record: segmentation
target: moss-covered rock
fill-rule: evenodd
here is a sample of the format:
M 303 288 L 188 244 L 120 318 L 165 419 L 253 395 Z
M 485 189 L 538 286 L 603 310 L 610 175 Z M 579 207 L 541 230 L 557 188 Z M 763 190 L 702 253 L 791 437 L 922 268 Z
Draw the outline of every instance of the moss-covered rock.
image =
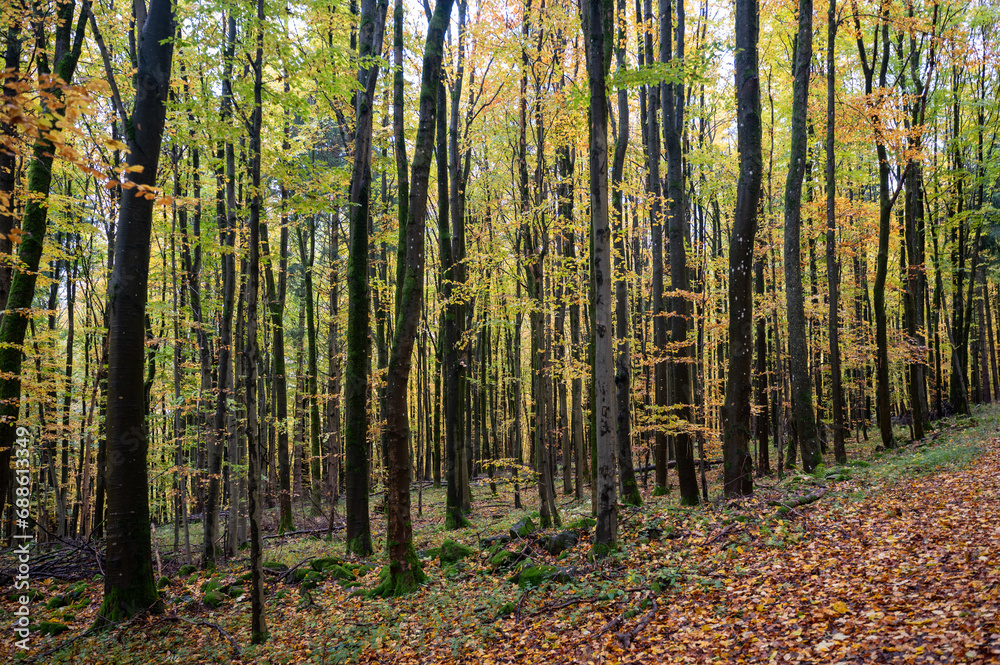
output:
M 162 589 L 170 585 L 171 581 L 169 577 L 165 576 L 161 576 L 157 581 L 157 589 Z
M 319 572 L 325 572 L 328 568 L 332 568 L 336 566 L 340 566 L 344 563 L 342 560 L 336 557 L 324 557 L 313 560 L 311 563 L 312 570 Z
M 239 586 L 230 586 L 227 591 L 228 595 L 232 598 L 238 598 L 246 593 L 244 588 Z
M 289 567 L 285 564 L 280 562 L 274 561 L 266 561 L 262 563 L 262 568 L 270 570 L 282 572 L 287 571 Z
M 442 566 L 455 563 L 475 553 L 472 548 L 452 540 L 448 539 L 443 542 L 438 555 Z
M 433 559 L 437 558 L 440 550 L 440 548 L 428 548 L 417 552 L 418 558 L 423 559 Z
M 517 522 L 511 527 L 509 531 L 511 538 L 524 538 L 530 535 L 537 530 L 530 516 L 522 519 Z
M 39 632 L 42 636 L 49 635 L 55 636 L 70 629 L 65 623 L 54 621 L 41 621 Z
M 248 582 L 252 581 L 252 577 L 253 575 L 252 571 L 247 571 L 239 576 L 240 581 L 247 582 Z
M 505 616 L 509 616 L 515 612 L 516 608 L 513 602 L 507 601 L 498 608 L 497 615 L 501 617 Z
M 519 586 L 526 587 L 535 587 L 540 586 L 543 582 L 548 580 L 557 571 L 556 567 L 547 565 L 540 565 L 523 568 L 510 578 L 512 582 L 516 582 Z
M 70 604 L 71 600 L 65 596 L 57 596 L 52 598 L 47 601 L 46 606 L 48 609 L 52 610 L 60 608 Z
M 225 601 L 225 596 L 217 590 L 211 590 L 203 594 L 203 603 L 207 606 L 214 609 L 220 607 Z
M 39 601 L 43 598 L 43 594 L 38 589 L 16 590 L 16 589 L 7 594 L 7 600 L 13 603 L 19 603 L 22 596 L 27 597 L 29 603 Z
M 223 585 L 221 579 L 217 577 L 213 577 L 202 584 L 200 590 L 204 593 L 206 593 L 220 589 Z
M 555 534 L 542 539 L 540 543 L 543 549 L 551 555 L 556 556 L 573 547 L 577 544 L 579 537 L 577 533 L 573 531 L 566 531 L 561 533 Z
M 512 537 L 508 534 L 497 534 L 480 540 L 480 545 L 483 550 L 493 550 L 512 540 Z M 491 554 L 496 552 L 494 550 Z
M 309 590 L 315 588 L 323 580 L 323 576 L 321 573 L 314 571 L 307 571 L 303 578 L 300 580 L 300 588 L 303 590 Z
M 190 575 L 198 571 L 196 565 L 188 564 L 181 567 L 178 572 L 179 575 L 185 577 Z
M 591 528 L 596 525 L 596 520 L 588 517 L 583 517 L 570 522 L 565 525 L 567 529 L 581 531 L 589 530 Z

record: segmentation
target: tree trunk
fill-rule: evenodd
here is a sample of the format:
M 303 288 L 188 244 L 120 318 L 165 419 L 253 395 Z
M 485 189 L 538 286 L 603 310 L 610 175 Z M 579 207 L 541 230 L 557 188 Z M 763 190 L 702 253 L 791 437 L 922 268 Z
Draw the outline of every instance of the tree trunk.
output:
M 406 265 L 387 376 L 387 413 L 384 444 L 388 452 L 389 465 L 388 478 L 387 545 L 390 563 L 387 576 L 375 593 L 386 596 L 398 596 L 409 592 L 425 579 L 413 546 L 410 503 L 409 427 L 407 405 L 407 391 L 412 351 L 421 312 L 424 277 L 424 245 L 429 177 L 435 132 L 436 92 L 443 72 L 442 67 L 444 33 L 449 21 L 453 0 L 439 0 L 430 19 L 424 53 L 419 110 L 418 129 L 414 154 L 406 231 L 407 243 Z
M 726 395 L 724 409 L 724 492 L 726 496 L 748 495 L 753 492 L 750 421 L 752 390 L 752 358 L 753 297 L 751 271 L 762 185 L 762 131 L 757 49 L 759 28 L 757 0 L 738 0 L 736 8 L 736 37 L 735 78 L 737 97 L 738 146 L 740 161 L 736 208 L 730 246 L 729 309 L 730 358 L 726 378 Z M 758 370 L 763 362 L 763 324 L 758 324 Z M 759 263 L 758 288 L 763 291 L 763 266 Z M 759 444 L 766 449 L 766 438 Z
M 350 244 L 347 269 L 348 299 L 347 361 L 345 374 L 346 414 L 345 440 L 346 532 L 347 552 L 363 556 L 372 553 L 369 511 L 367 437 L 368 363 L 370 354 L 369 325 L 368 238 L 368 217 L 370 213 L 371 165 L 373 98 L 379 71 L 377 64 L 369 64 L 367 60 L 373 54 L 380 54 L 384 33 L 387 2 L 383 0 L 363 0 L 360 21 L 358 78 L 361 91 L 356 97 L 356 143 L 350 189 Z
M 791 121 L 790 159 L 785 191 L 784 232 L 784 266 L 787 304 L 789 364 L 792 393 L 792 406 L 804 471 L 811 472 L 822 460 L 812 400 L 812 389 L 805 327 L 804 298 L 801 275 L 800 238 L 802 208 L 801 203 L 802 185 L 807 154 L 807 110 L 809 78 L 812 55 L 812 0 L 799 0 L 799 18 L 794 63 L 793 105 Z
M 826 262 L 829 292 L 828 303 L 831 387 L 834 447 L 834 455 L 838 464 L 846 464 L 845 431 L 845 409 L 842 379 L 839 326 L 840 267 L 836 254 L 836 172 L 835 145 L 835 42 L 837 29 L 836 10 L 836 0 L 830 0 L 828 13 L 827 84 L 826 180 Z
M 173 5 L 170 0 L 152 0 L 141 32 L 134 112 L 129 126 L 134 128 L 128 142 L 130 180 L 137 186 L 123 189 L 119 217 L 115 267 L 110 283 L 108 433 L 108 482 L 107 539 L 104 598 L 96 621 L 105 627 L 159 605 L 153 574 L 148 496 L 146 411 L 143 396 L 143 357 L 145 350 L 145 318 L 153 210 L 153 200 L 139 195 L 142 187 L 154 187 L 166 112 L 175 29 Z
M 592 335 L 594 346 L 594 383 L 596 426 L 597 525 L 595 531 L 594 554 L 602 557 L 617 547 L 617 507 L 615 467 L 615 440 L 614 359 L 611 312 L 611 239 L 608 214 L 607 148 L 607 128 L 608 106 L 606 88 L 606 76 L 610 64 L 612 39 L 606 39 L 605 33 L 613 35 L 611 3 L 598 0 L 587 0 L 582 7 L 584 36 L 587 42 L 587 65 L 590 95 L 590 189 L 592 256 L 591 261 L 592 279 L 595 289 L 592 297 L 594 316 Z

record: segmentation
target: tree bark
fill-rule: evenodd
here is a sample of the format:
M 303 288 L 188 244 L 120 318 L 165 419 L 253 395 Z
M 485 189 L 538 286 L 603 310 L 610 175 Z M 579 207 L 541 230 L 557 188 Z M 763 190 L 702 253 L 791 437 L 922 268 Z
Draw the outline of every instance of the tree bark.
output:
M 145 350 L 145 323 L 154 195 L 143 195 L 156 185 L 157 168 L 165 120 L 175 30 L 174 9 L 171 0 L 152 0 L 141 34 L 134 109 L 130 122 L 131 134 L 128 138 L 131 187 L 122 189 L 115 264 L 110 286 L 108 407 L 107 411 L 108 499 L 104 597 L 96 623 L 106 627 L 158 605 L 151 553 L 151 530 L 148 499 L 146 406 L 143 397 L 143 358 Z
M 363 0 L 360 19 L 358 80 L 362 90 L 356 97 L 356 142 L 350 189 L 350 244 L 347 269 L 348 301 L 347 359 L 345 377 L 345 431 L 346 547 L 348 552 L 363 556 L 372 553 L 368 491 L 369 472 L 367 450 L 367 420 L 369 340 L 368 225 L 370 202 L 373 99 L 379 71 L 378 64 L 369 64 L 368 58 L 381 52 L 387 8 L 387 0 Z
M 449 21 L 453 0 L 439 0 L 430 19 L 424 53 L 419 107 L 418 130 L 414 153 L 408 214 L 406 225 L 407 237 L 406 267 L 387 376 L 387 413 L 384 442 L 389 458 L 388 481 L 387 544 L 390 563 L 387 577 L 375 593 L 387 596 L 398 596 L 409 592 L 425 579 L 413 546 L 410 504 L 409 424 L 408 418 L 407 389 L 413 347 L 421 312 L 424 276 L 424 245 L 429 177 L 435 132 L 436 94 L 442 73 L 444 31 Z
M 792 406 L 803 467 L 806 472 L 811 472 L 822 460 L 812 398 L 812 383 L 808 368 L 809 364 L 801 271 L 801 255 L 800 240 L 802 208 L 801 203 L 802 185 L 807 156 L 807 110 L 809 78 L 812 55 L 812 0 L 799 0 L 798 28 L 794 64 L 793 105 L 791 123 L 790 159 L 785 190 L 784 235 L 784 266 L 787 304 L 789 363 L 792 398 Z
M 758 0 L 738 0 L 736 7 L 736 37 L 735 78 L 737 97 L 738 148 L 740 163 L 736 208 L 730 245 L 729 304 L 730 353 L 726 381 L 723 428 L 724 436 L 724 492 L 726 496 L 749 495 L 753 490 L 750 419 L 752 392 L 752 358 L 753 299 L 751 271 L 754 245 L 758 224 L 762 184 L 762 132 L 757 44 L 759 31 Z M 758 325 L 758 369 L 762 358 L 760 348 L 763 326 Z M 763 290 L 763 269 L 761 264 L 759 274 L 759 288 Z M 760 445 L 767 447 L 766 438 Z
M 611 238 L 608 215 L 607 147 L 607 124 L 608 110 L 606 79 L 611 57 L 612 39 L 605 38 L 607 32 L 613 36 L 611 3 L 600 0 L 586 0 L 582 8 L 584 36 L 587 41 L 587 65 L 590 94 L 590 193 L 592 252 L 591 262 L 592 280 L 595 290 L 592 297 L 594 317 L 592 332 L 594 348 L 594 411 L 596 418 L 596 442 L 597 520 L 594 545 L 594 554 L 601 557 L 616 548 L 618 535 L 615 460 L 616 445 L 614 383 L 614 358 L 611 312 Z

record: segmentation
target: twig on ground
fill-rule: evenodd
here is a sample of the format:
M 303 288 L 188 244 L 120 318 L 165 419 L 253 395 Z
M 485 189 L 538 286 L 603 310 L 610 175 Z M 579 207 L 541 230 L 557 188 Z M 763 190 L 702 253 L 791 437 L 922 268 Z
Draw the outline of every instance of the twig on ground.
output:
M 645 628 L 656 613 L 658 609 L 656 598 L 649 593 L 646 598 L 652 598 L 652 606 L 633 629 L 619 633 L 617 637 L 624 648 L 628 648 L 630 644 L 641 631 Z

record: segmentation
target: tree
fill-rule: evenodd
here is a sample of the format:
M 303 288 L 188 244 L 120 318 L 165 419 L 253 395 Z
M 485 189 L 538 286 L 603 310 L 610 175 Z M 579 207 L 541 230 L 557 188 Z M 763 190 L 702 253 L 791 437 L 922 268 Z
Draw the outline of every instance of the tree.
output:
M 836 0 L 830 0 L 828 14 L 827 53 L 827 122 L 826 145 L 826 262 L 829 291 L 828 304 L 829 321 L 830 369 L 832 382 L 831 391 L 835 459 L 838 464 L 846 464 L 845 431 L 845 407 L 841 365 L 839 301 L 840 293 L 840 267 L 836 254 L 836 177 L 835 132 L 836 127 L 835 50 L 837 29 Z
M 361 8 L 359 46 L 358 92 L 355 97 L 356 126 L 355 133 L 355 151 L 350 184 L 350 235 L 347 271 L 348 297 L 347 361 L 345 370 L 345 468 L 347 533 L 346 538 L 347 551 L 360 555 L 370 554 L 372 550 L 368 501 L 367 411 L 368 389 L 368 359 L 370 354 L 369 323 L 368 219 L 370 212 L 371 166 L 373 100 L 379 69 L 371 60 L 372 54 L 381 54 L 388 0 L 363 0 Z
M 388 370 L 386 394 L 387 409 L 384 442 L 388 455 L 388 476 L 387 547 L 390 561 L 387 576 L 374 593 L 386 596 L 398 596 L 409 592 L 425 579 L 413 546 L 410 501 L 409 427 L 407 393 L 413 347 L 420 318 L 423 297 L 425 226 L 430 169 L 435 130 L 435 114 L 438 110 L 437 92 L 442 70 L 444 36 L 454 0 L 439 0 L 430 19 L 424 51 L 420 96 L 418 130 L 413 159 L 410 196 L 406 224 L 406 265 Z
M 790 157 L 785 190 L 784 231 L 784 263 L 788 324 L 789 363 L 793 413 L 796 425 L 796 433 L 801 451 L 803 468 L 809 473 L 822 461 L 813 405 L 811 378 L 808 369 L 808 355 L 803 291 L 801 274 L 800 241 L 802 209 L 801 193 L 807 155 L 807 130 L 806 126 L 809 78 L 812 55 L 812 0 L 799 0 L 799 12 L 794 65 L 793 105 L 791 121 Z
M 145 343 L 145 325 L 153 210 L 157 171 L 164 128 L 175 32 L 174 7 L 171 0 L 151 0 L 141 31 L 134 108 L 129 125 L 128 181 L 122 191 L 114 272 L 111 277 L 110 290 L 107 432 L 107 536 L 104 595 L 97 622 L 108 626 L 158 605 L 153 575 L 148 489 L 146 405 L 143 392 Z
M 752 390 L 752 347 L 753 301 L 751 269 L 759 214 L 763 168 L 759 73 L 757 48 L 759 29 L 757 0 L 738 0 L 736 7 L 736 50 L 734 62 L 737 109 L 738 146 L 740 165 L 736 204 L 729 254 L 729 323 L 730 349 L 723 422 L 724 440 L 724 493 L 728 496 L 748 495 L 753 492 L 750 421 Z
M 90 0 L 84 0 L 75 21 L 76 1 L 61 2 L 56 12 L 55 48 L 51 58 L 43 46 L 38 52 L 37 67 L 43 95 L 41 130 L 32 146 L 27 178 L 27 189 L 20 230 L 21 241 L 17 249 L 17 266 L 13 268 L 4 304 L 5 308 L 0 326 L 0 471 L 0 515 L 4 512 L 11 486 L 9 470 L 21 398 L 21 373 L 22 351 L 48 224 L 49 206 L 47 202 L 52 181 L 52 168 L 57 148 L 56 132 L 46 128 L 56 128 L 66 114 L 63 85 L 72 81 L 83 46 Z M 12 27 L 9 31 L 5 62 L 19 62 L 18 34 Z M 33 13 L 37 41 L 41 45 L 47 45 L 44 20 Z M 2 190 L 7 198 L 0 206 L 11 206 L 11 190 Z M 0 294 L 7 285 L 5 275 L 0 270 Z M 13 161 L 0 166 L 12 176 Z M 13 218 L 6 214 L 0 223 L 13 224 Z M 10 82 L 5 71 L 4 79 L 5 95 Z M 13 236 L 7 228 L 6 241 Z M 33 5 L 32 13 L 42 8 Z
M 608 110 L 606 78 L 610 64 L 612 40 L 604 38 L 606 33 L 612 33 L 611 3 L 600 0 L 586 0 L 582 7 L 582 20 L 586 42 L 587 68 L 590 93 L 590 193 L 592 249 L 591 266 L 592 280 L 595 290 L 592 295 L 593 309 L 592 337 L 594 348 L 594 385 L 596 424 L 596 444 L 597 520 L 594 545 L 595 554 L 602 555 L 617 547 L 617 504 L 615 462 L 616 446 L 614 378 L 614 357 L 612 328 L 611 287 L 612 278 L 611 251 L 612 240 L 609 226 L 607 152 L 607 122 Z

